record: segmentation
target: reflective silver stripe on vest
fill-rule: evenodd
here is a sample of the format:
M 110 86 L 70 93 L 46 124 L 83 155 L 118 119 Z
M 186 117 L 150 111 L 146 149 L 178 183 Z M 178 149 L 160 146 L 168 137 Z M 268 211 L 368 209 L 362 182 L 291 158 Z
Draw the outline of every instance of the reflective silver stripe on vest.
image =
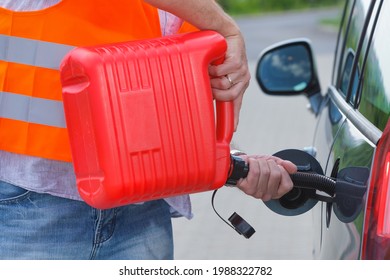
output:
M 0 60 L 40 67 L 58 70 L 62 59 L 68 52 L 74 48 L 74 46 L 65 45 L 61 44 L 23 38 L 5 35 L 0 35 Z
M 61 101 L 57 101 L 27 96 L 23 95 L 4 92 L 0 92 L 0 117 L 32 123 L 57 127 L 62 128 L 66 128 L 66 124 L 64 115 L 63 104 Z

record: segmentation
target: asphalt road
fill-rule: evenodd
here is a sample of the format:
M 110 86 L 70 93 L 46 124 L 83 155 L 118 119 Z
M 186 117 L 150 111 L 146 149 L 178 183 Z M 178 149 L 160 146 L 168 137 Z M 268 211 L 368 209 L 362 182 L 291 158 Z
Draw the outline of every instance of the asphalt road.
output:
M 233 145 L 249 154 L 272 154 L 282 149 L 293 148 L 299 149 L 311 145 L 315 122 L 314 116 L 307 108 L 307 100 L 304 96 L 292 97 L 273 97 L 263 94 L 253 78 L 257 59 L 261 51 L 268 46 L 283 40 L 302 37 L 310 38 L 315 54 L 323 92 L 325 91 L 330 78 L 337 32 L 320 24 L 321 19 L 338 17 L 340 11 L 335 10 L 323 10 L 275 14 L 259 17 L 238 18 L 237 21 L 243 31 L 246 41 L 249 62 L 252 73 L 252 81 L 245 95 L 241 113 L 239 127 L 233 138 Z M 174 219 L 175 259 L 196 259 L 200 260 L 215 259 L 221 260 L 232 259 L 312 259 L 311 245 L 314 233 L 310 225 L 312 216 L 308 213 L 295 217 L 283 217 L 272 212 L 260 201 L 247 196 L 236 189 L 224 187 L 217 192 L 215 200 L 215 208 L 224 219 L 228 219 L 232 213 L 236 212 L 245 219 L 255 228 L 256 232 L 250 239 L 245 239 L 227 225 L 215 214 L 211 204 L 211 192 L 190 195 L 192 199 L 194 217 L 191 221 L 184 218 Z

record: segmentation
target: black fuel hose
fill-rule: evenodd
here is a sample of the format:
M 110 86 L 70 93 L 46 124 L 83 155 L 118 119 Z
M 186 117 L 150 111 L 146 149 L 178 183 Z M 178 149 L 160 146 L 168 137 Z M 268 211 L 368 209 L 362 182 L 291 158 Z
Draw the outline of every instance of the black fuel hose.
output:
M 333 179 L 324 175 L 314 173 L 302 172 L 296 172 L 298 173 L 290 174 L 290 176 L 294 185 L 294 187 L 301 188 L 305 188 L 314 189 L 319 191 L 324 192 L 333 197 L 335 193 L 336 181 Z
M 333 197 L 335 193 L 336 182 L 335 180 L 327 176 L 315 173 L 305 172 L 297 172 L 290 175 L 295 188 L 303 188 L 314 189 L 319 191 L 324 192 Z M 231 155 L 231 162 L 228 180 L 227 180 L 226 184 L 231 185 L 236 185 L 238 180 L 247 176 L 249 171 L 249 167 L 244 160 L 237 156 Z

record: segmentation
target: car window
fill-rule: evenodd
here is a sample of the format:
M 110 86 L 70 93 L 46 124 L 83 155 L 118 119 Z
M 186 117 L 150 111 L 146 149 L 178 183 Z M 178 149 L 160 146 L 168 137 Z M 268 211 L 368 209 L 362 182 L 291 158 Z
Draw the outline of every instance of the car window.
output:
M 348 33 L 350 22 L 351 16 L 350 18 L 351 10 L 353 7 L 354 0 L 348 0 L 350 1 L 346 1 L 345 7 L 343 13 L 341 24 L 339 32 L 337 41 L 337 45 L 335 55 L 335 61 L 332 80 L 334 84 L 337 84 L 338 77 L 342 63 L 341 62 L 341 54 L 344 48 L 345 40 L 346 37 Z M 336 66 L 338 66 L 337 72 L 338 72 L 336 76 Z
M 354 52 L 351 48 L 348 52 L 345 62 L 344 67 L 342 74 L 340 86 L 339 88 L 343 95 L 346 96 L 350 80 L 352 69 L 353 64 L 355 56 Z M 355 71 L 353 84 L 352 95 L 355 96 L 357 91 L 359 80 L 359 69 L 356 70 L 358 71 Z M 354 101 L 354 96 L 353 99 Z
M 359 102 L 358 110 L 379 129 L 383 131 L 390 114 L 390 53 L 389 49 L 390 43 L 390 38 L 389 34 L 390 26 L 390 5 L 389 1 L 383 1 L 383 6 L 379 15 L 372 42 L 368 51 L 366 63 L 363 70 L 363 75 L 364 79 L 362 82 L 361 89 L 362 95 Z
M 361 37 L 365 21 L 370 9 L 370 5 L 371 1 L 361 0 L 350 0 L 347 5 L 347 9 L 351 11 L 349 15 L 349 19 L 344 22 L 340 31 L 341 33 L 341 38 L 345 38 L 344 42 L 340 42 L 339 49 L 340 56 L 338 61 L 339 67 L 338 76 L 336 82 L 337 87 L 342 95 L 346 97 L 351 77 L 354 78 L 351 94 L 352 97 L 356 96 L 357 87 L 359 79 L 359 66 L 354 74 L 352 71 L 353 64 L 357 50 L 360 37 Z M 362 46 L 364 51 L 366 44 Z

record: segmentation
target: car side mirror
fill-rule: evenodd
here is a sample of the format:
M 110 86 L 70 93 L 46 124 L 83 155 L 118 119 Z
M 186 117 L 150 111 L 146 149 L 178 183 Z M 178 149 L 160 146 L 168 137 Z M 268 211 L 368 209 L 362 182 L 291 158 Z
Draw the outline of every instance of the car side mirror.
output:
M 316 113 L 318 113 L 321 100 L 321 89 L 314 61 L 313 54 L 310 42 L 305 39 L 297 39 L 288 41 L 282 42 L 267 49 L 260 55 L 256 70 L 256 80 L 264 93 L 272 95 L 292 95 L 305 94 L 309 99 L 312 106 L 312 110 Z

